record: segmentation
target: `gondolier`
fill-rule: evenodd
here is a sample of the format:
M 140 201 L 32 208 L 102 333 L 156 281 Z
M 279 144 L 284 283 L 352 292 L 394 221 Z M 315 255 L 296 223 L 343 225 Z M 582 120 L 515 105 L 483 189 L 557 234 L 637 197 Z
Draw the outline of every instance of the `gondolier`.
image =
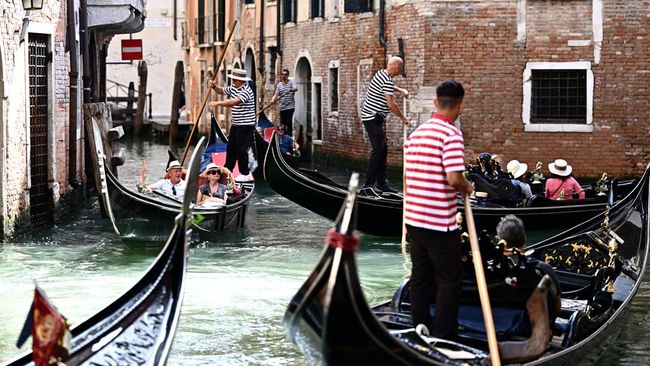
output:
M 229 99 L 221 101 L 213 101 L 209 102 L 209 107 L 228 107 L 232 109 L 232 123 L 229 135 L 229 142 L 227 148 L 225 167 L 234 172 L 235 163 L 238 162 L 240 175 L 236 180 L 242 182 L 254 180 L 249 167 L 248 151 L 251 146 L 255 131 L 255 99 L 254 94 L 248 83 L 249 79 L 246 70 L 238 69 L 234 69 L 228 76 L 233 82 L 233 86 L 224 87 L 218 86 L 212 79 L 209 83 L 209 87 L 213 89 L 220 95 L 226 95 Z
M 272 102 L 276 102 L 279 98 L 279 109 L 281 124 L 286 125 L 286 134 L 292 136 L 293 116 L 295 108 L 295 93 L 298 89 L 295 85 L 294 81 L 289 79 L 289 69 L 282 69 L 282 80 L 277 84 L 275 93 Z
M 457 322 L 462 281 L 460 236 L 455 218 L 457 212 L 456 195 L 457 191 L 468 194 L 472 192 L 472 185 L 464 176 L 464 142 L 462 134 L 453 123 L 463 110 L 464 89 L 460 83 L 452 80 L 443 82 L 437 87 L 435 103 L 437 111 L 430 120 L 418 127 L 405 142 L 405 181 L 406 187 L 405 222 L 409 238 L 412 268 L 410 294 L 413 325 L 424 324 L 430 329 L 433 336 L 448 339 L 455 339 L 458 329 Z M 431 322 L 430 303 L 436 303 L 436 313 Z
M 386 175 L 387 159 L 388 149 L 385 128 L 385 121 L 389 112 L 393 112 L 402 120 L 405 125 L 408 125 L 409 120 L 402 112 L 395 102 L 393 95 L 395 89 L 392 78 L 400 73 L 403 65 L 403 60 L 399 57 L 394 56 L 390 58 L 385 69 L 379 70 L 373 78 L 369 86 L 368 91 L 361 113 L 361 119 L 367 132 L 372 147 L 364 187 L 374 187 L 381 191 L 390 192 L 397 192 L 387 184 Z

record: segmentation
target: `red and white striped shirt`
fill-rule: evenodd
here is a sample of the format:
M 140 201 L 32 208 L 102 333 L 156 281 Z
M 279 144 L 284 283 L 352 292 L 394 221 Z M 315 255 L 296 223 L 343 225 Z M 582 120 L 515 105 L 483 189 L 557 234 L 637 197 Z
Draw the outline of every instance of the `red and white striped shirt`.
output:
M 446 173 L 455 171 L 464 172 L 464 141 L 461 131 L 454 126 L 452 122 L 446 115 L 434 114 L 431 119 L 417 128 L 407 140 L 404 147 L 406 164 L 405 174 L 406 190 L 405 223 L 412 226 L 438 231 L 446 232 L 457 229 L 457 224 L 455 218 L 457 210 L 457 190 L 448 183 Z

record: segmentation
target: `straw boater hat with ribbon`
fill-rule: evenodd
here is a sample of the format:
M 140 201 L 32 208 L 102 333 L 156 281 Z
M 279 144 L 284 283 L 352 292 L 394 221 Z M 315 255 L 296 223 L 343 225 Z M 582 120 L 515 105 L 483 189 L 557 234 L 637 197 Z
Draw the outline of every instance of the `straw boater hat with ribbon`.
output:
M 548 164 L 548 167 L 550 172 L 559 176 L 569 176 L 572 172 L 572 166 L 568 165 L 568 163 L 563 159 L 557 159 L 553 162 L 555 163 Z
M 227 77 L 236 80 L 244 81 L 248 81 L 250 80 L 247 75 L 247 71 L 242 69 L 240 69 L 234 68 L 236 69 L 232 69 L 231 73 Z
M 507 165 L 507 171 L 512 174 L 515 179 L 519 178 L 520 177 L 525 173 L 527 172 L 528 168 L 527 164 L 519 162 L 518 160 L 511 160 Z
M 168 173 L 170 169 L 179 168 L 183 168 L 178 160 L 174 160 L 169 163 L 167 168 L 166 170 Z

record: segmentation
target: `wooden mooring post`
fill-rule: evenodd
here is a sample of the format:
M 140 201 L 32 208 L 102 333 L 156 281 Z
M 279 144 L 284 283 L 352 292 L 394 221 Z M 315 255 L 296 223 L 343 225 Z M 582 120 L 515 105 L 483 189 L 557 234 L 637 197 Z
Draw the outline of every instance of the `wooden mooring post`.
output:
M 183 89 L 184 80 L 183 61 L 177 61 L 175 68 L 173 91 L 171 117 L 169 131 L 169 145 L 172 146 L 178 138 L 179 132 L 179 121 L 181 104 Z
M 146 97 L 147 77 L 148 74 L 146 61 L 140 61 L 138 65 L 139 86 L 138 91 L 137 106 L 136 115 L 134 123 L 133 132 L 134 136 L 140 136 L 142 131 L 145 108 Z

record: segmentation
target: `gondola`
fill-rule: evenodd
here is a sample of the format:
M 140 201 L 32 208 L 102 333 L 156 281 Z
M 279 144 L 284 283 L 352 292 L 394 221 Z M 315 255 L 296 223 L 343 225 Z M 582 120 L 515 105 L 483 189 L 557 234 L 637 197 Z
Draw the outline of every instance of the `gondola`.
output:
M 280 153 L 277 141 L 274 136 L 264 160 L 264 177 L 271 188 L 279 194 L 308 209 L 331 220 L 335 218 L 346 196 L 346 187 L 335 182 L 314 170 L 293 168 Z M 493 230 L 500 218 L 508 214 L 515 214 L 523 220 L 527 229 L 545 229 L 552 228 L 558 231 L 569 228 L 602 212 L 606 205 L 606 199 L 554 201 L 539 197 L 529 200 L 529 206 L 521 207 L 511 207 L 473 200 L 475 205 L 473 209 L 478 230 Z M 382 236 L 400 236 L 402 228 L 402 195 L 394 193 L 380 193 L 371 188 L 361 189 L 357 202 L 359 214 L 357 229 L 367 234 Z M 617 199 L 621 198 L 634 187 L 635 181 L 619 182 L 615 190 Z M 463 211 L 463 206 L 459 202 L 459 211 Z
M 170 352 L 180 316 L 183 296 L 186 265 L 188 239 L 191 229 L 190 221 L 192 214 L 189 208 L 191 199 L 187 198 L 179 211 L 167 239 L 166 244 L 154 262 L 136 284 L 112 303 L 71 330 L 72 339 L 69 356 L 61 360 L 67 365 L 129 365 L 133 364 L 148 365 L 160 365 L 165 364 Z M 197 148 L 189 162 L 191 176 L 198 176 L 201 148 Z M 5 366 L 32 365 L 32 353 L 27 353 L 14 360 L 7 362 Z M 196 178 L 188 181 L 188 188 L 197 189 Z
M 103 185 L 105 184 L 107 193 L 101 195 L 105 207 L 110 207 L 109 217 L 114 225 L 118 235 L 127 240 L 131 238 L 141 241 L 159 242 L 164 240 L 166 231 L 167 233 L 173 225 L 174 217 L 180 212 L 181 202 L 174 198 L 158 192 L 141 193 L 125 188 L 109 169 L 105 169 L 100 157 L 100 167 L 104 172 L 101 176 Z M 255 187 L 254 183 L 241 183 L 241 194 L 236 201 L 221 206 L 205 208 L 193 205 L 192 212 L 196 215 L 200 215 L 200 219 L 194 220 L 192 224 L 198 234 L 207 239 L 218 237 L 220 233 L 231 229 L 244 227 L 247 208 Z M 186 190 L 187 194 L 196 197 L 194 191 Z
M 310 365 L 489 365 L 489 357 L 482 319 L 472 315 L 472 303 L 462 303 L 459 318 L 459 337 L 454 341 L 430 338 L 420 327 L 413 329 L 410 319 L 410 305 L 408 301 L 408 281 L 399 286 L 392 300 L 371 308 L 365 300 L 357 272 L 355 257 L 359 247 L 358 238 L 354 236 L 354 218 L 360 215 L 360 211 L 353 211 L 357 193 L 355 187 L 349 192 L 334 229 L 329 232 L 325 246 L 315 268 L 289 304 L 284 317 L 284 326 L 289 339 L 297 345 Z M 552 329 L 549 323 L 539 323 L 550 329 L 540 350 L 533 359 L 509 361 L 504 342 L 523 342 L 522 335 L 508 333 L 510 323 L 503 321 L 512 318 L 506 305 L 511 299 L 494 295 L 493 288 L 498 284 L 488 283 L 501 357 L 505 364 L 543 365 L 568 365 L 591 364 L 597 361 L 616 338 L 623 324 L 623 319 L 634 296 L 641 285 L 647 262 L 650 236 L 648 212 L 650 176 L 648 169 L 631 192 L 607 211 L 570 229 L 527 248 L 526 254 L 554 266 L 562 287 L 561 309 L 557 314 Z M 361 208 L 356 200 L 356 210 Z

